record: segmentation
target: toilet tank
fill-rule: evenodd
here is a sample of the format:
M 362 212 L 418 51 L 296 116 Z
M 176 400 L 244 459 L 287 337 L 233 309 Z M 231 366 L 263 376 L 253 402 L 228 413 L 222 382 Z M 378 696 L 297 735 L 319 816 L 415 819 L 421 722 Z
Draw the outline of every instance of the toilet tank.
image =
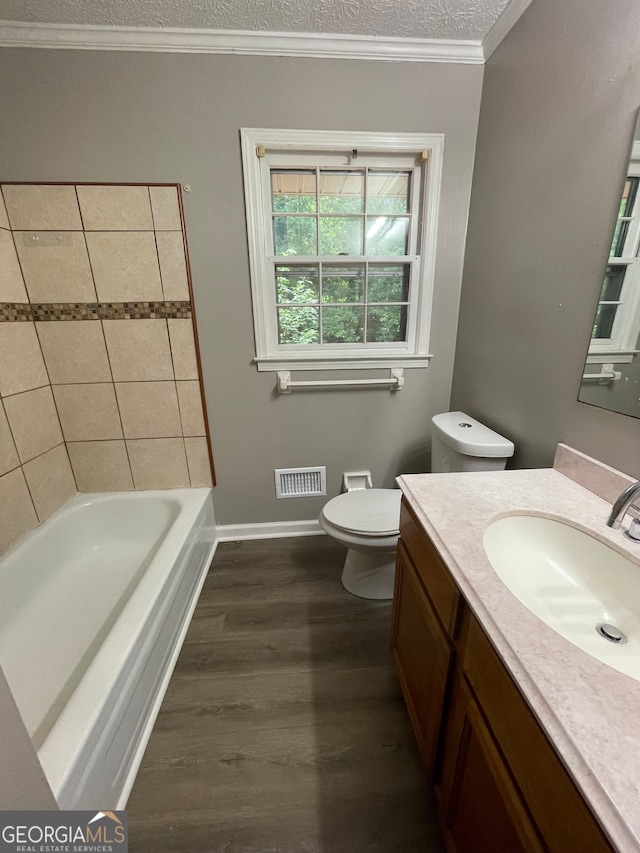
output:
M 505 468 L 507 459 L 514 454 L 514 446 L 512 442 L 464 413 L 458 411 L 435 415 L 432 419 L 432 456 L 431 469 L 433 473 L 446 472 L 479 471 L 501 470 Z

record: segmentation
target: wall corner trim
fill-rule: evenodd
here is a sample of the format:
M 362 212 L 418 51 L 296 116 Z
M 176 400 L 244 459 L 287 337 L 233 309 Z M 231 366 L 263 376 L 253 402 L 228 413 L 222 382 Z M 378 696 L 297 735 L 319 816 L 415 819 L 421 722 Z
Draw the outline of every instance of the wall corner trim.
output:
M 486 62 L 529 6 L 533 0 L 510 0 L 510 1 L 483 39 L 482 45 L 484 60 Z
M 109 50 L 280 56 L 316 58 L 479 64 L 484 62 L 483 46 L 481 40 L 460 40 L 385 38 L 357 35 L 170 28 L 165 29 L 133 27 L 32 23 L 0 20 L 0 46 L 60 49 Z M 525 0 L 512 0 L 512 4 L 525 2 Z

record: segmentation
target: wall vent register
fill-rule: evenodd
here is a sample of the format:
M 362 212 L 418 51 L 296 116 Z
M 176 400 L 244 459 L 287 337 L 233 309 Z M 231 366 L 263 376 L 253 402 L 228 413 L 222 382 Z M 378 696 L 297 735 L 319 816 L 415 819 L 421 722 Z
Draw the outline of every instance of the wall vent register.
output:
M 277 499 L 284 498 L 326 495 L 326 466 L 321 467 L 274 469 L 276 494 Z

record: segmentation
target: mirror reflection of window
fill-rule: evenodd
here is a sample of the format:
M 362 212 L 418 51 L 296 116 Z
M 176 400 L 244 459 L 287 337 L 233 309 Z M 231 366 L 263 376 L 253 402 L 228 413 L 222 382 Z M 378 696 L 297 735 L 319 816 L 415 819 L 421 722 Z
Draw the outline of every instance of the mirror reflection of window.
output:
M 579 401 L 640 418 L 640 119 L 635 130 L 630 161 L 627 167 L 607 263 L 605 268 L 579 393 Z
M 631 169 L 639 173 L 627 175 L 608 263 L 606 268 L 602 288 L 594 322 L 590 352 L 612 353 L 635 349 L 640 323 L 640 314 L 638 308 L 640 289 L 640 261 L 638 257 L 640 238 L 640 195 L 638 191 L 640 182 L 640 163 L 632 161 Z

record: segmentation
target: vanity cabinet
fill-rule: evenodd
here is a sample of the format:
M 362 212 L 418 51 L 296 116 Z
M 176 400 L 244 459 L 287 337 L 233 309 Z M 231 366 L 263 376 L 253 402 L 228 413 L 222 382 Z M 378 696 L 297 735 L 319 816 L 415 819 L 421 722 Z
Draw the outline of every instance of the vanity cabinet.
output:
M 543 853 L 612 853 L 612 848 L 547 737 L 426 534 L 407 505 L 403 501 L 398 552 L 392 640 L 392 654 L 424 765 L 435 787 L 441 826 L 447 847 L 453 853 Z

